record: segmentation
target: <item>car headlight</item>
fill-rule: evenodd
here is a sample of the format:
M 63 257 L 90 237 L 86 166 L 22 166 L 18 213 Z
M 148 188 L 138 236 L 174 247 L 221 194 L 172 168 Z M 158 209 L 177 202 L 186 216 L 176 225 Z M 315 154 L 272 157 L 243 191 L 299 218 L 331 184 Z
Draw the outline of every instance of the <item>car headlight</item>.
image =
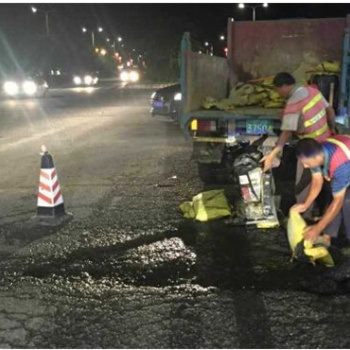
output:
M 181 92 L 179 92 L 175 94 L 174 99 L 176 101 L 181 101 L 182 97 Z
M 131 71 L 133 72 L 130 72 L 130 80 L 133 82 L 135 82 L 139 80 L 139 73 L 135 71 Z
M 94 85 L 97 84 L 98 80 L 98 78 L 96 77 L 94 78 L 93 79 L 93 83 Z
M 73 82 L 77 85 L 80 85 L 82 83 L 82 79 L 78 76 L 76 76 L 73 78 Z
M 31 81 L 25 81 L 22 85 L 23 90 L 25 94 L 30 95 L 34 95 L 37 91 L 37 86 L 35 82 Z
M 90 85 L 92 84 L 93 80 L 92 76 L 88 75 L 87 74 L 84 78 L 84 82 L 86 85 Z
M 17 83 L 12 81 L 7 81 L 9 82 L 5 82 L 3 88 L 4 86 L 4 90 L 7 95 L 13 96 L 17 94 L 19 90 L 19 87 Z
M 120 77 L 123 82 L 124 80 L 124 82 L 129 80 L 129 76 L 128 72 L 124 71 L 120 74 Z

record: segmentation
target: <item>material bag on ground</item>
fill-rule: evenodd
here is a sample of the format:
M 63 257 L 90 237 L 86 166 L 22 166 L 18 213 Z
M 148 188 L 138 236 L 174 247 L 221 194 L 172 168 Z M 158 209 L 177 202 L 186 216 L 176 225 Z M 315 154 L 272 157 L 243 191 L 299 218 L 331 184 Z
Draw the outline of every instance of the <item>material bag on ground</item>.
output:
M 180 208 L 186 218 L 191 218 L 203 222 L 221 218 L 231 215 L 231 208 L 229 203 L 224 193 L 224 190 L 220 189 L 221 190 L 213 190 L 202 192 L 197 195 L 193 197 L 192 202 L 187 201 L 181 204 Z
M 304 240 L 303 232 L 307 226 L 306 223 L 302 217 L 298 212 L 294 210 L 290 210 L 290 214 L 287 226 L 287 231 L 289 244 L 292 252 L 292 258 L 302 261 L 312 263 L 318 262 L 322 265 L 330 267 L 334 267 L 334 262 L 332 257 L 328 251 L 327 247 L 322 243 L 322 237 L 320 237 L 320 240 L 313 243 L 309 241 Z

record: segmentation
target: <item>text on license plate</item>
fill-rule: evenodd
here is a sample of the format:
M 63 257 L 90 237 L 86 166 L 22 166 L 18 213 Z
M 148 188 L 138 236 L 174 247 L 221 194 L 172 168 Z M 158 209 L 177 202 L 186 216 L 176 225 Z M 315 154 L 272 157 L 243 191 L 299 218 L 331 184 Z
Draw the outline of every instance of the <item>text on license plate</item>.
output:
M 273 125 L 271 120 L 247 120 L 246 123 L 246 133 L 252 135 L 256 135 L 272 133 L 273 131 Z
M 153 106 L 157 108 L 163 108 L 164 106 L 164 102 L 162 101 L 153 101 Z

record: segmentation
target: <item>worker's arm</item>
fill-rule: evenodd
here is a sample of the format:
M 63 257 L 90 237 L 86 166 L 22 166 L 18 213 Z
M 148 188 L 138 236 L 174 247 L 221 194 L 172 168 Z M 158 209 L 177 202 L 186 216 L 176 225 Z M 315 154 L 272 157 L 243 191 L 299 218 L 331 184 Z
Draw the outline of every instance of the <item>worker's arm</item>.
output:
M 329 106 L 325 108 L 327 116 L 327 121 L 330 128 L 333 134 L 337 133 L 336 132 L 335 127 L 335 119 L 336 117 L 335 112 L 332 106 L 328 105 Z
M 322 173 L 320 172 L 316 172 L 318 173 L 313 173 L 312 176 L 310 188 L 309 192 L 306 198 L 304 203 L 299 203 L 292 207 L 292 209 L 298 211 L 296 212 L 302 213 L 306 211 L 313 203 L 320 193 L 322 189 L 323 183 L 324 182 Z
M 315 241 L 317 238 L 332 221 L 340 211 L 344 203 L 345 194 L 347 189 L 345 188 L 337 194 L 333 194 L 333 199 L 325 214 L 317 224 L 307 227 L 304 233 L 304 238 L 307 240 Z
M 283 130 L 280 135 L 275 147 L 269 154 L 263 157 L 260 161 L 262 163 L 263 161 L 264 165 L 263 170 L 265 172 L 269 170 L 272 166 L 272 163 L 274 159 L 282 150 L 284 146 L 291 137 L 293 133 L 293 131 L 285 130 Z

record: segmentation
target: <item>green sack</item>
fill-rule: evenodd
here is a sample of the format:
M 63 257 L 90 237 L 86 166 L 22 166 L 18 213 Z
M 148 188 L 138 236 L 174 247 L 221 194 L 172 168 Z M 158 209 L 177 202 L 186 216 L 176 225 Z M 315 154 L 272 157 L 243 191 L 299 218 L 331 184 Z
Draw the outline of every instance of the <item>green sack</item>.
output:
M 231 208 L 225 195 L 224 190 L 213 190 L 200 193 L 192 198 L 192 202 L 185 202 L 180 205 L 180 208 L 186 218 L 191 218 L 200 221 L 204 222 L 225 217 L 231 215 Z

